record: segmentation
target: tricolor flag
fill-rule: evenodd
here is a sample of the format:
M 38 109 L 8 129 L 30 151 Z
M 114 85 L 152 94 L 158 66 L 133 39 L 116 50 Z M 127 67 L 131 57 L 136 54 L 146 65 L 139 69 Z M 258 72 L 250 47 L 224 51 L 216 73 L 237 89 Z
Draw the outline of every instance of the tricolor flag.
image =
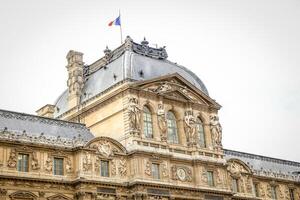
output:
M 117 26 L 121 26 L 120 14 L 117 18 L 109 23 L 108 26 L 116 25 Z

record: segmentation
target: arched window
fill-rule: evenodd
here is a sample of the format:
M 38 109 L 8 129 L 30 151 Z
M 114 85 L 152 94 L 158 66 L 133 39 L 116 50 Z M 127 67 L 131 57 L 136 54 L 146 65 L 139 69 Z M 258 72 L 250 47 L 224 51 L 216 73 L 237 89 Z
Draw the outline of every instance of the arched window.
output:
M 152 122 L 152 118 L 150 110 L 149 111 L 148 107 L 144 106 L 143 111 L 143 124 L 144 136 L 147 138 L 153 138 L 153 133 Z
M 178 143 L 177 127 L 175 115 L 172 112 L 168 112 L 167 115 L 168 134 L 167 137 L 168 142 L 173 143 Z
M 202 121 L 198 118 L 197 117 L 196 124 L 197 130 L 199 141 L 200 147 L 206 147 L 205 142 L 206 144 L 205 140 L 205 137 L 203 125 Z

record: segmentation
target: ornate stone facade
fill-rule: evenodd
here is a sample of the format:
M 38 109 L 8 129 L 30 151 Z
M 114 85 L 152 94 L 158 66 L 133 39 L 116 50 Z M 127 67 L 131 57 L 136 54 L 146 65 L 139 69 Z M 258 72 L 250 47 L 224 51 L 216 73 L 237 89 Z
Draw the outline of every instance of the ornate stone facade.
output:
M 104 57 L 90 65 L 83 66 L 82 53 L 71 51 L 68 55 L 68 64 L 67 68 L 69 72 L 68 91 L 61 96 L 55 105 L 46 105 L 37 112 L 41 115 L 50 117 L 55 115 L 59 120 L 0 110 L 0 200 L 98 200 L 102 199 L 123 200 L 144 200 L 154 199 L 167 200 L 204 199 L 211 200 L 250 199 L 255 200 L 276 198 L 282 200 L 300 200 L 300 163 L 271 158 L 223 149 L 222 144 L 222 128 L 218 116 L 219 104 L 211 98 L 202 82 L 193 74 L 184 68 L 166 60 L 167 56 L 165 48 L 151 48 L 146 40 L 139 44 L 133 42 L 131 38 L 127 37 L 125 43 L 113 51 L 106 49 Z M 132 57 L 122 58 L 122 64 L 126 63 L 138 56 L 138 65 L 123 69 L 124 74 L 133 74 L 138 70 L 138 76 L 122 80 L 113 77 L 114 85 L 88 98 L 87 90 L 97 86 L 95 75 L 108 72 L 118 74 L 113 70 L 120 65 L 119 58 L 127 55 Z M 147 76 L 152 68 L 162 63 L 165 71 L 170 66 L 178 71 L 169 70 L 165 75 Z M 196 124 L 197 119 L 201 119 L 203 127 L 204 146 L 199 145 L 200 136 Z M 172 113 L 175 118 L 172 122 L 167 117 L 168 113 Z M 147 116 L 144 112 L 144 105 L 150 112 Z M 67 103 L 67 107 L 60 106 L 61 101 Z M 167 138 L 177 136 L 178 141 Z M 96 81 L 89 83 L 90 79 Z

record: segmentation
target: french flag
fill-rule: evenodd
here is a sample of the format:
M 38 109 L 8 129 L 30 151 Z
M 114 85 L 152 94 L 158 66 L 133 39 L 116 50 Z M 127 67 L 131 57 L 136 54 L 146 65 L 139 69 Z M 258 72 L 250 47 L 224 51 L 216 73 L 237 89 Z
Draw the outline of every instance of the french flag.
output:
M 116 25 L 117 26 L 121 26 L 121 22 L 120 17 L 119 15 L 117 18 L 109 23 L 108 26 Z

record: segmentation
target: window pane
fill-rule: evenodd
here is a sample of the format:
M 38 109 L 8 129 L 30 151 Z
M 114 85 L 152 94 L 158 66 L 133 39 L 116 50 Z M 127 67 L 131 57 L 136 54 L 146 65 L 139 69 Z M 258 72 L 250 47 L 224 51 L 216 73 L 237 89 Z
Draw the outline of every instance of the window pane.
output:
M 63 175 L 63 158 L 54 158 L 53 167 L 53 174 L 56 175 Z
M 276 190 L 275 186 L 272 186 L 271 189 L 271 198 L 273 199 L 277 199 Z
M 238 191 L 238 180 L 236 179 L 232 179 L 232 188 L 233 192 L 237 193 Z
M 211 171 L 207 171 L 208 185 L 210 186 L 214 186 L 213 172 Z
M 152 118 L 150 110 L 145 106 L 144 105 L 143 114 L 144 130 L 144 134 L 146 138 L 151 138 L 153 137 L 152 128 Z
M 254 193 L 256 197 L 259 197 L 258 188 L 258 183 L 256 183 L 255 185 L 254 183 L 253 191 L 254 189 Z
M 101 176 L 105 177 L 109 177 L 109 162 L 107 161 L 101 161 L 101 170 L 100 168 L 101 172 Z
M 17 167 L 18 171 L 24 172 L 28 172 L 28 168 L 29 164 L 28 165 L 29 155 L 27 154 L 18 154 L 18 162 Z
M 160 179 L 159 168 L 159 164 L 152 164 L 152 177 L 155 179 Z
M 205 142 L 205 138 L 203 125 L 202 121 L 198 118 L 197 119 L 197 123 L 196 123 L 198 134 L 200 147 L 206 147 Z
M 168 142 L 173 143 L 178 143 L 177 127 L 175 115 L 171 112 L 169 112 L 167 113 L 167 117 L 168 133 Z

